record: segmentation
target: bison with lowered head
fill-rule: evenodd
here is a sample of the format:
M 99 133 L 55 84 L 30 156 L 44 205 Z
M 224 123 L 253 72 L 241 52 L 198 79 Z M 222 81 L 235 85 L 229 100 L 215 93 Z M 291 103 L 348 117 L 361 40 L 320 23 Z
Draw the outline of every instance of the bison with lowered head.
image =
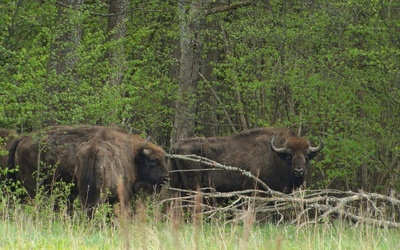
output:
M 119 153 L 112 155 L 114 161 L 123 162 L 122 157 L 130 157 L 136 160 L 137 167 L 148 163 L 133 150 L 138 148 L 133 145 L 142 143 L 143 139 L 128 135 L 124 130 L 117 128 L 110 128 L 99 126 L 91 126 L 69 127 L 63 127 L 58 127 L 49 131 L 41 132 L 27 136 L 21 136 L 14 141 L 10 148 L 8 163 L 10 170 L 18 166 L 20 170 L 15 173 L 8 173 L 7 178 L 20 181 L 27 191 L 28 196 L 33 197 L 37 194 L 38 188 L 42 188 L 46 191 L 52 191 L 55 182 L 61 181 L 73 184 L 69 198 L 70 204 L 79 195 L 76 169 L 78 148 L 81 149 L 81 144 L 90 141 L 94 138 L 101 139 L 96 135 L 101 134 L 109 134 L 109 137 L 103 137 L 113 144 L 118 140 L 122 141 L 131 140 L 132 151 L 127 150 L 128 143 L 124 144 L 124 148 L 119 148 L 120 144 L 113 148 Z M 131 173 L 138 176 L 137 179 L 148 186 L 154 184 L 153 180 L 146 182 L 149 173 L 143 171 Z M 158 173 L 160 178 L 164 178 L 167 168 L 164 162 L 165 171 Z M 164 161 L 164 156 L 150 154 L 149 157 L 160 157 Z M 123 165 L 124 168 L 131 169 L 131 165 Z M 143 151 L 144 154 L 152 151 Z M 128 169 L 125 173 L 130 173 Z
M 250 172 L 261 180 L 273 190 L 287 193 L 291 193 L 294 189 L 299 187 L 303 184 L 306 171 L 310 164 L 310 160 L 323 148 L 323 140 L 318 147 L 311 146 L 308 140 L 298 136 L 291 130 L 284 128 L 259 128 L 241 132 L 231 136 L 223 137 L 195 138 L 183 139 L 172 146 L 172 154 L 188 155 L 193 154 L 210 159 L 225 165 L 236 167 Z M 169 166 L 173 173 L 170 184 L 173 187 L 195 190 L 198 188 L 211 187 L 220 192 L 225 192 L 257 188 L 255 182 L 251 179 L 237 173 L 224 170 L 218 171 L 186 171 L 188 170 L 203 169 L 210 168 L 209 166 L 179 159 L 171 159 Z M 180 172 L 175 170 L 187 170 Z
M 82 143 L 79 147 L 77 153 L 77 163 L 76 168 L 78 183 L 79 195 L 84 208 L 87 210 L 90 217 L 92 214 L 92 210 L 96 205 L 107 201 L 113 203 L 119 200 L 124 206 L 129 204 L 133 194 L 137 191 L 138 187 L 145 184 L 154 186 L 155 190 L 159 189 L 159 186 L 167 181 L 169 176 L 165 158 L 166 154 L 164 150 L 137 135 L 127 135 L 118 131 L 108 130 L 101 130 L 90 141 Z

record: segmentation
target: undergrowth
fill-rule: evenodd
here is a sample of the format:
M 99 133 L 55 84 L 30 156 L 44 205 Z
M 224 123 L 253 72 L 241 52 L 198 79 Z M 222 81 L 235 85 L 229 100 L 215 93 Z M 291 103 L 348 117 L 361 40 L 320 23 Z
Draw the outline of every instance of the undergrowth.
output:
M 75 208 L 72 214 L 68 214 L 68 208 L 67 195 L 63 196 L 58 192 L 55 196 L 38 195 L 35 199 L 26 199 L 20 200 L 4 191 L 0 205 L 0 249 L 7 249 L 398 249 L 400 245 L 400 229 L 384 229 L 362 223 L 355 225 L 343 220 L 328 222 L 309 224 L 302 226 L 285 223 L 278 224 L 271 222 L 259 223 L 250 209 L 244 209 L 242 216 L 229 219 L 221 217 L 205 218 L 200 214 L 186 212 L 185 218 L 165 208 L 159 207 L 153 198 L 144 199 L 138 199 L 131 204 L 134 212 L 124 215 L 118 212 L 118 207 L 105 204 L 99 206 L 93 219 L 89 220 L 85 212 L 81 211 L 79 201 L 74 201 Z

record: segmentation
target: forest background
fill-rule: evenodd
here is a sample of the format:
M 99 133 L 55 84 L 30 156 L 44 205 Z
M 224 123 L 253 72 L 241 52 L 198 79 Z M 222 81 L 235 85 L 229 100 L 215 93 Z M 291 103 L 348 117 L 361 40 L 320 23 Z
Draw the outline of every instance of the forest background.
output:
M 44 129 L 53 125 L 71 125 L 86 124 L 124 127 L 151 136 L 153 140 L 168 151 L 171 144 L 181 138 L 193 136 L 221 136 L 256 127 L 288 127 L 318 143 L 317 135 L 325 140 L 325 148 L 314 162 L 308 177 L 308 188 L 335 188 L 347 190 L 364 190 L 389 194 L 392 189 L 400 191 L 400 2 L 380 0 L 288 1 L 284 0 L 268 1 L 166 0 L 131 1 L 125 0 L 67 0 L 53 1 L 3 0 L 0 4 L 0 127 L 14 129 L 21 133 Z

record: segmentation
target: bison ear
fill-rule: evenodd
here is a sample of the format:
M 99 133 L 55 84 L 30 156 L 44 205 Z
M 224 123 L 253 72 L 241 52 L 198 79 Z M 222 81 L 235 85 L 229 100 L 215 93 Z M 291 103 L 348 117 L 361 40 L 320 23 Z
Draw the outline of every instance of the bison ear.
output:
M 152 153 L 150 149 L 146 148 L 144 148 L 140 150 L 140 153 L 146 157 L 149 157 L 151 154 Z
M 317 154 L 317 152 L 312 152 L 307 155 L 309 160 L 313 159 Z

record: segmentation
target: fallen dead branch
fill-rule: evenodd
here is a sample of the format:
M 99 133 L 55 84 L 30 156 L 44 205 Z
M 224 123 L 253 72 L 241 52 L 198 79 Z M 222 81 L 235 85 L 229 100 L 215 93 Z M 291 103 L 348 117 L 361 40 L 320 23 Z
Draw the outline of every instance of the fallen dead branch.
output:
M 158 205 L 167 204 L 175 204 L 171 208 L 176 209 L 189 210 L 196 205 L 195 198 L 200 194 L 203 198 L 203 202 L 201 205 L 201 211 L 202 215 L 208 218 L 215 218 L 222 214 L 229 215 L 233 220 L 241 215 L 247 207 L 251 204 L 255 216 L 259 222 L 266 221 L 270 219 L 279 217 L 280 221 L 284 221 L 303 226 L 310 224 L 325 222 L 330 222 L 337 219 L 346 219 L 355 223 L 364 223 L 386 228 L 400 228 L 400 199 L 375 193 L 358 192 L 334 190 L 308 190 L 298 191 L 290 195 L 282 194 L 279 196 L 274 196 L 264 197 L 268 192 L 260 190 L 247 190 L 223 193 L 219 192 L 209 192 L 184 190 L 169 188 L 170 191 L 180 191 L 180 196 L 173 197 L 162 200 Z M 222 203 L 212 201 L 218 201 L 223 198 Z
M 198 169 L 194 171 L 213 171 L 219 169 L 236 172 L 256 181 L 263 190 L 258 189 L 244 190 L 232 192 L 217 192 L 210 188 L 197 191 L 180 189 L 168 187 L 168 191 L 175 194 L 161 201 L 158 205 L 167 205 L 169 209 L 185 211 L 193 211 L 194 206 L 200 207 L 196 213 L 200 213 L 204 218 L 219 218 L 223 216 L 232 220 L 239 220 L 248 208 L 252 208 L 252 213 L 256 221 L 260 222 L 272 220 L 278 223 L 283 222 L 289 222 L 301 226 L 318 223 L 328 223 L 338 219 L 344 219 L 357 224 L 363 223 L 385 228 L 400 228 L 400 200 L 397 194 L 389 196 L 376 193 L 345 191 L 331 189 L 315 190 L 300 190 L 288 195 L 272 190 L 264 183 L 249 172 L 234 167 L 226 166 L 205 158 L 193 155 L 169 155 L 169 157 L 198 162 L 213 167 L 209 169 Z M 203 198 L 200 205 L 198 200 L 199 195 Z

